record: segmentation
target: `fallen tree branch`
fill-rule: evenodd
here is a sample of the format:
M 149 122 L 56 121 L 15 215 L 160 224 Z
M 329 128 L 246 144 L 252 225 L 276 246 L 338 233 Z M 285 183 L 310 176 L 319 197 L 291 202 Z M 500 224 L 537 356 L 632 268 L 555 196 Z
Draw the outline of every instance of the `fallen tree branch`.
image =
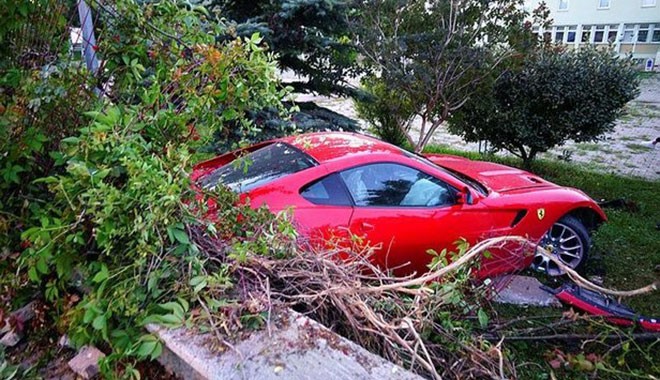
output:
M 595 291 L 608 295 L 620 297 L 632 297 L 652 292 L 658 290 L 660 286 L 660 281 L 656 281 L 653 283 L 644 287 L 627 291 L 621 291 L 605 288 L 595 284 L 581 276 L 574 270 L 563 263 L 548 251 L 542 247 L 538 246 L 537 251 L 547 258 L 552 261 L 563 271 L 569 276 L 569 278 L 577 284 L 587 289 Z
M 594 334 L 558 334 L 548 335 L 526 336 L 508 336 L 486 335 L 483 338 L 491 342 L 508 341 L 540 341 L 551 340 L 574 341 L 586 340 L 609 341 L 615 340 L 622 341 L 628 340 L 645 341 L 660 339 L 660 333 L 650 332 L 648 333 L 635 333 L 623 335 L 615 334 L 602 335 Z
M 454 272 L 470 263 L 480 256 L 489 248 L 509 242 L 513 242 L 535 244 L 525 238 L 516 236 L 507 236 L 495 238 L 487 239 L 478 243 L 470 249 L 462 256 L 457 260 L 444 267 L 413 279 L 405 281 L 394 282 L 390 284 L 375 287 L 371 287 L 365 290 L 369 292 L 379 292 L 414 286 L 421 286 L 431 282 L 436 281 L 450 273 Z
M 503 341 L 546 339 L 550 340 L 589 339 L 599 335 L 581 335 L 559 334 L 540 336 L 505 336 L 491 331 L 485 338 L 496 342 L 494 349 L 484 352 L 482 336 L 465 336 L 454 331 L 453 322 L 465 319 L 485 300 L 475 292 L 475 284 L 469 280 L 469 275 L 453 276 L 457 271 L 466 270 L 482 259 L 485 251 L 494 247 L 512 249 L 510 244 L 517 245 L 515 259 L 521 259 L 539 249 L 536 243 L 519 236 L 507 236 L 483 240 L 445 266 L 416 277 L 395 278 L 374 264 L 372 257 L 375 248 L 362 245 L 360 240 L 353 248 L 342 245 L 328 245 L 315 251 L 313 243 L 308 250 L 299 250 L 300 242 L 288 250 L 288 256 L 280 258 L 264 255 L 249 255 L 244 263 L 234 266 L 233 275 L 239 279 L 233 289 L 238 295 L 237 310 L 248 308 L 249 313 L 268 312 L 273 307 L 293 307 L 371 351 L 399 364 L 406 365 L 418 374 L 434 379 L 447 378 L 463 379 L 516 377 L 516 368 L 504 352 Z M 229 245 L 206 242 L 197 245 L 214 263 L 225 264 L 232 262 L 228 259 Z M 656 289 L 652 286 L 628 292 L 607 290 L 607 294 L 638 294 Z M 577 275 L 578 284 L 590 284 L 592 289 L 598 287 Z M 194 234 L 195 240 L 205 240 L 203 233 Z M 230 311 L 228 323 L 239 314 Z M 249 302 L 266 297 L 268 302 Z M 257 309 L 263 303 L 264 310 Z

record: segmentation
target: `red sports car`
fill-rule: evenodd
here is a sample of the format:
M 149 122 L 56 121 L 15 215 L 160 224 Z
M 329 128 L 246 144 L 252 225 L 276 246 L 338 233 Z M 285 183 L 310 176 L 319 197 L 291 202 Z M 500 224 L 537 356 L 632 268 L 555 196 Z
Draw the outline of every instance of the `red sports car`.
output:
M 593 200 L 581 191 L 556 185 L 528 172 L 497 164 L 471 160 L 456 156 L 432 154 L 420 156 L 379 140 L 358 134 L 333 132 L 298 135 L 260 143 L 195 165 L 192 178 L 199 186 L 209 189 L 221 184 L 249 198 L 253 208 L 266 204 L 273 213 L 292 208 L 298 232 L 312 241 L 353 234 L 361 236 L 378 249 L 374 255 L 376 263 L 399 274 L 420 273 L 427 271 L 431 258 L 427 251 L 455 250 L 455 242 L 462 238 L 473 244 L 483 238 L 507 235 L 526 236 L 550 249 L 561 261 L 573 268 L 579 268 L 586 260 L 590 245 L 589 232 L 606 220 L 605 214 Z M 493 251 L 491 257 L 484 260 L 478 273 L 480 278 L 526 268 L 531 264 L 552 275 L 562 274 L 553 262 L 542 257 L 525 257 L 519 252 L 502 249 Z

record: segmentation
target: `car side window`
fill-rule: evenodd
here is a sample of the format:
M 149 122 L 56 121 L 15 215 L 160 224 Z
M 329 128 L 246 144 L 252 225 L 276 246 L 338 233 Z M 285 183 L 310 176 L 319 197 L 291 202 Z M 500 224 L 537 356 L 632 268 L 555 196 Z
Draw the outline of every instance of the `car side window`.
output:
M 346 185 L 357 206 L 416 207 L 434 207 L 455 204 L 456 192 L 451 186 L 432 176 L 411 167 L 392 163 L 380 163 L 362 166 L 347 170 L 340 173 L 342 179 Z
M 301 196 L 312 203 L 322 205 L 334 205 L 349 206 L 352 204 L 344 186 L 336 174 L 333 174 L 304 186 L 300 191 Z

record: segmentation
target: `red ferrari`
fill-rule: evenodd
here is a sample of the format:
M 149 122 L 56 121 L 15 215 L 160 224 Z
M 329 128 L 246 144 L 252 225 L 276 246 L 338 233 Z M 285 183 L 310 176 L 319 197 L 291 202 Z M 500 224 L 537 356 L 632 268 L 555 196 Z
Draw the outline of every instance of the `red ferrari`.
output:
M 260 143 L 195 165 L 192 178 L 199 186 L 210 189 L 222 184 L 247 197 L 254 208 L 266 204 L 273 213 L 292 208 L 298 232 L 312 241 L 355 235 L 362 236 L 371 246 L 378 247 L 373 257 L 377 264 L 398 274 L 424 273 L 432 258 L 428 251 L 455 250 L 455 241 L 465 238 L 471 245 L 483 238 L 508 235 L 525 236 L 544 245 L 560 260 L 571 268 L 579 268 L 586 260 L 590 246 L 589 232 L 606 220 L 605 214 L 591 198 L 579 190 L 559 186 L 528 172 L 494 163 L 475 161 L 456 156 L 432 154 L 420 156 L 379 140 L 358 134 L 333 132 L 298 135 Z M 541 256 L 524 256 L 519 250 L 499 249 L 483 260 L 477 276 L 486 277 L 522 269 L 531 265 L 551 275 L 562 274 L 555 263 Z

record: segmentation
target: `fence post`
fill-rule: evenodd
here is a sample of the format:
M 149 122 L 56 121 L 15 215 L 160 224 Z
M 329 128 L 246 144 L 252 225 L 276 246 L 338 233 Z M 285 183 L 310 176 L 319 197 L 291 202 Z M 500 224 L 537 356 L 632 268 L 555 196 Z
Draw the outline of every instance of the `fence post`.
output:
M 99 62 L 96 56 L 96 51 L 97 47 L 94 32 L 93 19 L 91 10 L 84 0 L 78 0 L 78 9 L 82 38 L 83 39 L 82 44 L 86 65 L 92 74 L 95 76 L 99 68 Z

